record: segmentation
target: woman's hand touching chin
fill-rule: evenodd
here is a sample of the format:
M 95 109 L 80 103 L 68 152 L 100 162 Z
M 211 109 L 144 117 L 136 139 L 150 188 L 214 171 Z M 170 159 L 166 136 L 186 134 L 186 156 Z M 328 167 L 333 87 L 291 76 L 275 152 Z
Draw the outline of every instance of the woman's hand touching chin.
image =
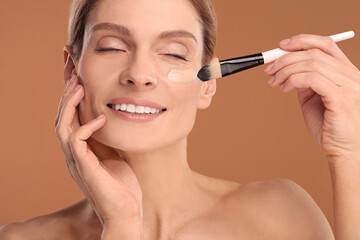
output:
M 330 37 L 302 34 L 280 42 L 280 47 L 285 50 L 290 51 L 296 51 L 283 56 L 270 65 L 265 70 L 266 73 L 272 76 L 268 83 L 273 87 L 280 86 L 281 91 L 288 92 L 296 88 L 301 106 L 306 125 L 311 134 L 322 147 L 325 154 L 331 159 L 343 159 L 344 156 L 349 157 L 360 157 L 360 72 L 349 60 Z
M 93 208 L 103 226 L 103 230 L 102 239 L 141 239 L 142 234 L 142 193 L 140 185 L 134 173 L 128 164 L 123 160 L 110 148 L 105 146 L 90 138 L 93 133 L 105 125 L 106 117 L 102 115 L 95 119 L 81 126 L 78 115 L 77 107 L 84 95 L 84 87 L 78 84 L 78 80 L 75 74 L 67 85 L 60 102 L 57 116 L 55 122 L 55 128 L 57 137 L 61 148 L 65 156 L 68 169 L 72 177 L 80 188 Z M 114 235 L 118 237 L 111 237 Z

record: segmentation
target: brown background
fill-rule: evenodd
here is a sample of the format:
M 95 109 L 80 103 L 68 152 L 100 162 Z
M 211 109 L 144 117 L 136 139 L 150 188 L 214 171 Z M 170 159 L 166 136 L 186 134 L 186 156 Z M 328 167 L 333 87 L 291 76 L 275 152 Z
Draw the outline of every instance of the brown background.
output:
M 64 86 L 62 79 L 63 63 L 62 48 L 66 44 L 68 15 L 70 0 L 63 1 L 34 0 L 30 1 L 21 0 L 1 1 L 0 14 L 0 100 L 0 137 L 0 225 L 41 215 L 63 208 L 83 198 L 81 192 L 68 174 L 63 156 L 56 139 L 53 124 L 59 102 Z M 326 161 L 319 146 L 312 139 L 305 128 L 295 92 L 284 94 L 277 88 L 270 88 L 266 82 L 268 78 L 263 72 L 264 67 L 259 67 L 235 75 L 218 80 L 218 90 L 211 108 L 199 112 L 195 128 L 190 136 L 189 163 L 192 168 L 207 175 L 245 183 L 273 178 L 288 178 L 298 183 L 310 193 L 333 225 L 332 195 L 331 184 Z M 354 0 L 337 1 L 333 0 L 272 1 L 214 0 L 219 22 L 219 39 L 217 53 L 220 58 L 227 58 L 264 51 L 277 47 L 280 40 L 298 33 L 309 33 L 329 35 L 349 30 L 353 30 L 360 35 L 359 26 L 359 17 L 360 1 Z M 338 44 L 355 64 L 360 67 L 360 36 Z

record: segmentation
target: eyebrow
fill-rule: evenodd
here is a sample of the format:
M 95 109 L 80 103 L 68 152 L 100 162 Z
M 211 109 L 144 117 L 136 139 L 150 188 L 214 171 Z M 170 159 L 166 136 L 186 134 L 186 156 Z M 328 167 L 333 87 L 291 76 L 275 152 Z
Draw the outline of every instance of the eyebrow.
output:
M 111 23 L 110 23 L 104 22 L 106 23 L 100 23 L 95 25 L 90 29 L 89 33 L 91 34 L 95 31 L 102 30 L 108 30 L 116 32 L 123 35 L 130 36 L 130 30 L 124 26 L 123 25 L 119 25 Z
M 173 31 L 167 31 L 160 34 L 159 39 L 166 39 L 183 38 L 188 38 L 193 39 L 197 44 L 197 40 L 196 38 L 192 33 L 182 30 L 175 30 Z
M 90 35 L 95 31 L 104 30 L 108 30 L 113 31 L 126 36 L 130 36 L 131 34 L 130 30 L 126 27 L 122 25 L 118 25 L 118 24 L 103 22 L 105 23 L 100 23 L 95 25 L 90 29 L 89 34 Z M 172 31 L 168 31 L 164 32 L 159 35 L 158 39 L 167 39 L 182 38 L 186 38 L 193 39 L 197 44 L 197 40 L 195 36 L 191 33 L 187 31 L 181 30 L 174 30 Z

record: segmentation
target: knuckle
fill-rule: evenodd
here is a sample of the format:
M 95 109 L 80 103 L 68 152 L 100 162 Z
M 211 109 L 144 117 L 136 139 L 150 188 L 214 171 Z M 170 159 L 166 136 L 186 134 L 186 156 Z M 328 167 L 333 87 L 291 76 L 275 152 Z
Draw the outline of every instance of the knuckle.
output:
M 323 43 L 325 47 L 326 48 L 330 48 L 335 46 L 335 43 L 332 38 L 328 36 L 324 36 L 323 39 Z
M 307 63 L 310 69 L 318 69 L 319 67 L 319 63 L 318 61 L 314 59 L 311 59 L 307 61 Z
M 307 51 L 311 58 L 315 58 L 320 57 L 318 56 L 322 53 L 321 52 L 319 49 L 313 48 L 315 49 L 311 49 Z
M 283 70 L 279 72 L 279 74 L 281 78 L 285 78 L 290 77 L 288 76 L 292 73 L 291 72 L 288 68 L 287 68 L 283 69 Z
M 288 81 L 287 79 L 288 84 L 294 84 L 294 83 L 296 80 L 296 76 L 295 75 L 291 75 L 290 77 L 289 75 Z
M 294 40 L 301 41 L 302 42 L 306 40 L 308 36 L 307 34 L 300 34 L 294 37 L 296 39 Z
M 319 80 L 320 74 L 317 72 L 311 72 L 307 74 L 305 80 L 308 85 L 312 84 L 310 83 L 317 80 L 318 78 Z
M 55 128 L 55 134 L 57 138 L 62 140 L 63 138 L 64 140 L 64 134 L 65 136 L 63 129 L 64 128 L 60 125 L 57 125 Z
M 284 73 L 285 70 L 280 70 L 282 71 L 277 72 L 275 76 L 276 81 L 275 79 L 276 83 L 277 82 L 283 79 Z
M 297 76 L 295 75 L 291 75 L 293 76 L 290 76 L 286 82 L 286 85 L 291 86 L 296 86 Z
M 276 67 L 276 69 L 280 67 L 284 66 L 285 63 L 287 58 L 286 59 L 287 55 L 285 55 L 281 57 L 274 62 L 274 68 L 273 66 L 274 70 Z
M 60 128 L 61 127 L 57 126 L 55 128 L 55 133 L 57 137 L 60 137 L 60 131 L 61 133 L 60 129 Z
M 55 133 L 57 137 L 64 137 L 62 136 L 66 135 L 66 130 L 63 128 L 65 127 L 60 124 L 58 124 L 55 128 Z

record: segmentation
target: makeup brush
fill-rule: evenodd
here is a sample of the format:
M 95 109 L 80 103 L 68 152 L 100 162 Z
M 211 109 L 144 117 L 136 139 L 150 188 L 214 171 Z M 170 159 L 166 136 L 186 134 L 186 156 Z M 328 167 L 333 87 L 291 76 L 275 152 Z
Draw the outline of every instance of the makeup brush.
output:
M 201 68 L 197 75 L 198 78 L 203 81 L 207 81 L 213 79 L 219 78 L 239 72 L 244 70 L 275 61 L 275 60 L 284 55 L 290 53 L 279 48 L 278 48 L 264 52 L 235 58 L 223 60 L 219 62 L 212 63 Z M 348 39 L 353 38 L 355 34 L 353 31 L 348 31 L 330 36 L 328 36 L 336 42 L 342 41 Z

